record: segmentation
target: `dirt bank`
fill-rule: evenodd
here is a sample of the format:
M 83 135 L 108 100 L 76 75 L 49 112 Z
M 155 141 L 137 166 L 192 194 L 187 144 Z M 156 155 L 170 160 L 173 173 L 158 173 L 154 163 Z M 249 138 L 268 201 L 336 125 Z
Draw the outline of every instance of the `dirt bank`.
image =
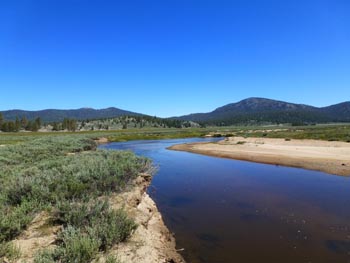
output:
M 101 138 L 98 138 L 94 140 L 98 145 L 103 144 L 105 144 L 109 142 L 108 138 L 104 137 L 99 137 Z
M 138 226 L 136 230 L 131 237 L 126 243 L 122 243 L 114 247 L 111 253 L 115 255 L 123 262 L 137 263 L 141 262 L 146 263 L 183 263 L 185 262 L 180 254 L 176 250 L 175 239 L 163 222 L 162 217 L 154 202 L 145 191 L 150 182 L 151 178 L 147 175 L 144 175 L 137 178 L 134 183 L 134 187 L 128 191 L 112 197 L 111 202 L 112 207 L 117 209 L 123 207 L 132 218 L 134 218 Z
M 168 149 L 185 151 L 213 156 L 222 157 L 255 162 L 304 168 L 308 169 L 321 171 L 333 174 L 350 176 L 350 143 L 342 142 L 333 142 L 314 140 L 292 140 L 265 138 L 254 138 L 230 137 L 216 143 L 197 143 L 174 145 Z
M 185 263 L 182 257 L 177 251 L 174 237 L 169 231 L 163 222 L 162 217 L 154 202 L 145 191 L 150 182 L 151 178 L 148 174 L 142 174 L 135 180 L 130 185 L 127 190 L 120 194 L 115 194 L 110 197 L 110 201 L 111 207 L 115 209 L 124 208 L 128 215 L 134 219 L 138 226 L 131 236 L 128 241 L 114 246 L 107 254 L 100 255 L 98 259 L 93 262 L 99 262 L 103 263 L 108 255 L 115 255 L 122 263 Z M 54 248 L 57 235 L 61 228 L 60 226 L 50 226 L 50 216 L 45 212 L 38 214 L 27 229 L 16 239 L 12 242 L 20 251 L 20 258 L 15 261 L 4 261 L 7 262 L 33 262 L 34 256 L 38 251 L 44 248 Z

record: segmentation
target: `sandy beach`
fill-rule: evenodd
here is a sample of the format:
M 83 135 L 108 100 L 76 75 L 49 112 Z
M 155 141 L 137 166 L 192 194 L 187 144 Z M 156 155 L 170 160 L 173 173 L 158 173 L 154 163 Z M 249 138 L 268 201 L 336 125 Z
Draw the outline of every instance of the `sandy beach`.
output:
M 219 157 L 230 158 L 240 160 L 302 168 L 321 171 L 332 174 L 350 176 L 350 143 L 342 142 L 334 142 L 315 140 L 291 140 L 268 138 L 253 138 L 231 137 L 215 143 L 197 143 L 174 145 L 168 149 L 190 152 Z

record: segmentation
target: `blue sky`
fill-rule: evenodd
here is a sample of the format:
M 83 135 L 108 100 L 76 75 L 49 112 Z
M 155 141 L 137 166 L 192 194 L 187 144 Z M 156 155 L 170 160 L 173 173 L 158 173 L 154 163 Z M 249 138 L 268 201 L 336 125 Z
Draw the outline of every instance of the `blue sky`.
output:
M 76 108 L 85 107 L 102 108 L 111 106 L 162 117 L 210 111 L 217 107 L 249 97 L 264 97 L 319 106 L 329 105 L 350 99 L 350 1 L 346 0 L 141 0 L 90 1 L 66 0 L 2 0 L 0 4 L 0 110 L 19 108 L 30 110 L 49 108 Z

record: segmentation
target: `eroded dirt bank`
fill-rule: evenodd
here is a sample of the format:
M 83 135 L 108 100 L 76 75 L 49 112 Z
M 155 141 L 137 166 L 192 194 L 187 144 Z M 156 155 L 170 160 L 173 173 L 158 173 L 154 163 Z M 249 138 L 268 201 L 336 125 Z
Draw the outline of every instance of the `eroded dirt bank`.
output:
M 195 143 L 175 145 L 168 149 L 190 152 L 219 157 L 222 157 L 255 162 L 303 168 L 321 171 L 333 174 L 340 175 L 350 176 L 350 143 L 342 142 L 334 142 L 314 140 L 293 140 L 265 138 L 254 138 L 230 137 L 216 143 Z
M 147 263 L 159 262 L 160 263 L 184 263 L 182 256 L 177 252 L 176 247 L 175 239 L 164 224 L 162 217 L 154 202 L 145 191 L 150 182 L 151 178 L 147 175 L 141 175 L 135 180 L 133 188 L 126 192 L 120 195 L 117 195 L 111 198 L 111 205 L 115 208 L 119 208 L 123 206 L 129 215 L 134 218 L 138 226 L 136 230 L 128 241 L 128 242 L 119 244 L 113 249 L 111 254 L 115 254 L 122 262 L 138 263 L 142 262 Z

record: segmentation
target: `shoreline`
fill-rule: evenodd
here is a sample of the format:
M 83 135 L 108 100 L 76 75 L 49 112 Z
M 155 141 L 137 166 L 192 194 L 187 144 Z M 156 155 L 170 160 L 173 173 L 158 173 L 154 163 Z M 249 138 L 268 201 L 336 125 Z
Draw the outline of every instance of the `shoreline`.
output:
M 177 252 L 175 238 L 163 221 L 162 216 L 152 198 L 146 193 L 147 189 L 150 184 L 152 177 L 147 174 L 142 174 L 132 182 L 131 190 L 112 196 L 110 200 L 111 206 L 115 209 L 124 208 L 128 215 L 134 219 L 138 226 L 127 242 L 118 244 L 114 247 L 112 249 L 109 254 L 116 255 L 121 262 L 139 263 L 137 262 L 152 263 L 164 263 L 168 262 L 179 263 L 185 263 L 184 258 Z
M 300 140 L 294 139 L 290 140 L 270 138 L 254 138 L 230 137 L 215 143 L 204 142 L 174 145 L 168 148 L 171 150 L 183 151 L 217 157 L 234 159 L 238 160 L 269 164 L 300 168 L 319 171 L 342 176 L 350 176 L 350 143 L 334 141 L 334 142 L 315 140 Z
M 148 195 L 147 190 L 152 180 L 152 176 L 146 174 L 142 174 L 133 181 L 129 189 L 121 193 L 113 195 L 110 200 L 111 206 L 115 209 L 123 208 L 134 219 L 138 226 L 127 242 L 118 244 L 112 249 L 110 253 L 115 255 L 123 262 L 137 263 L 141 262 L 148 263 L 185 263 L 185 261 L 176 248 L 176 241 L 174 236 L 166 226 L 158 209 L 153 199 Z M 99 145 L 111 142 L 105 137 L 101 137 L 94 141 Z

